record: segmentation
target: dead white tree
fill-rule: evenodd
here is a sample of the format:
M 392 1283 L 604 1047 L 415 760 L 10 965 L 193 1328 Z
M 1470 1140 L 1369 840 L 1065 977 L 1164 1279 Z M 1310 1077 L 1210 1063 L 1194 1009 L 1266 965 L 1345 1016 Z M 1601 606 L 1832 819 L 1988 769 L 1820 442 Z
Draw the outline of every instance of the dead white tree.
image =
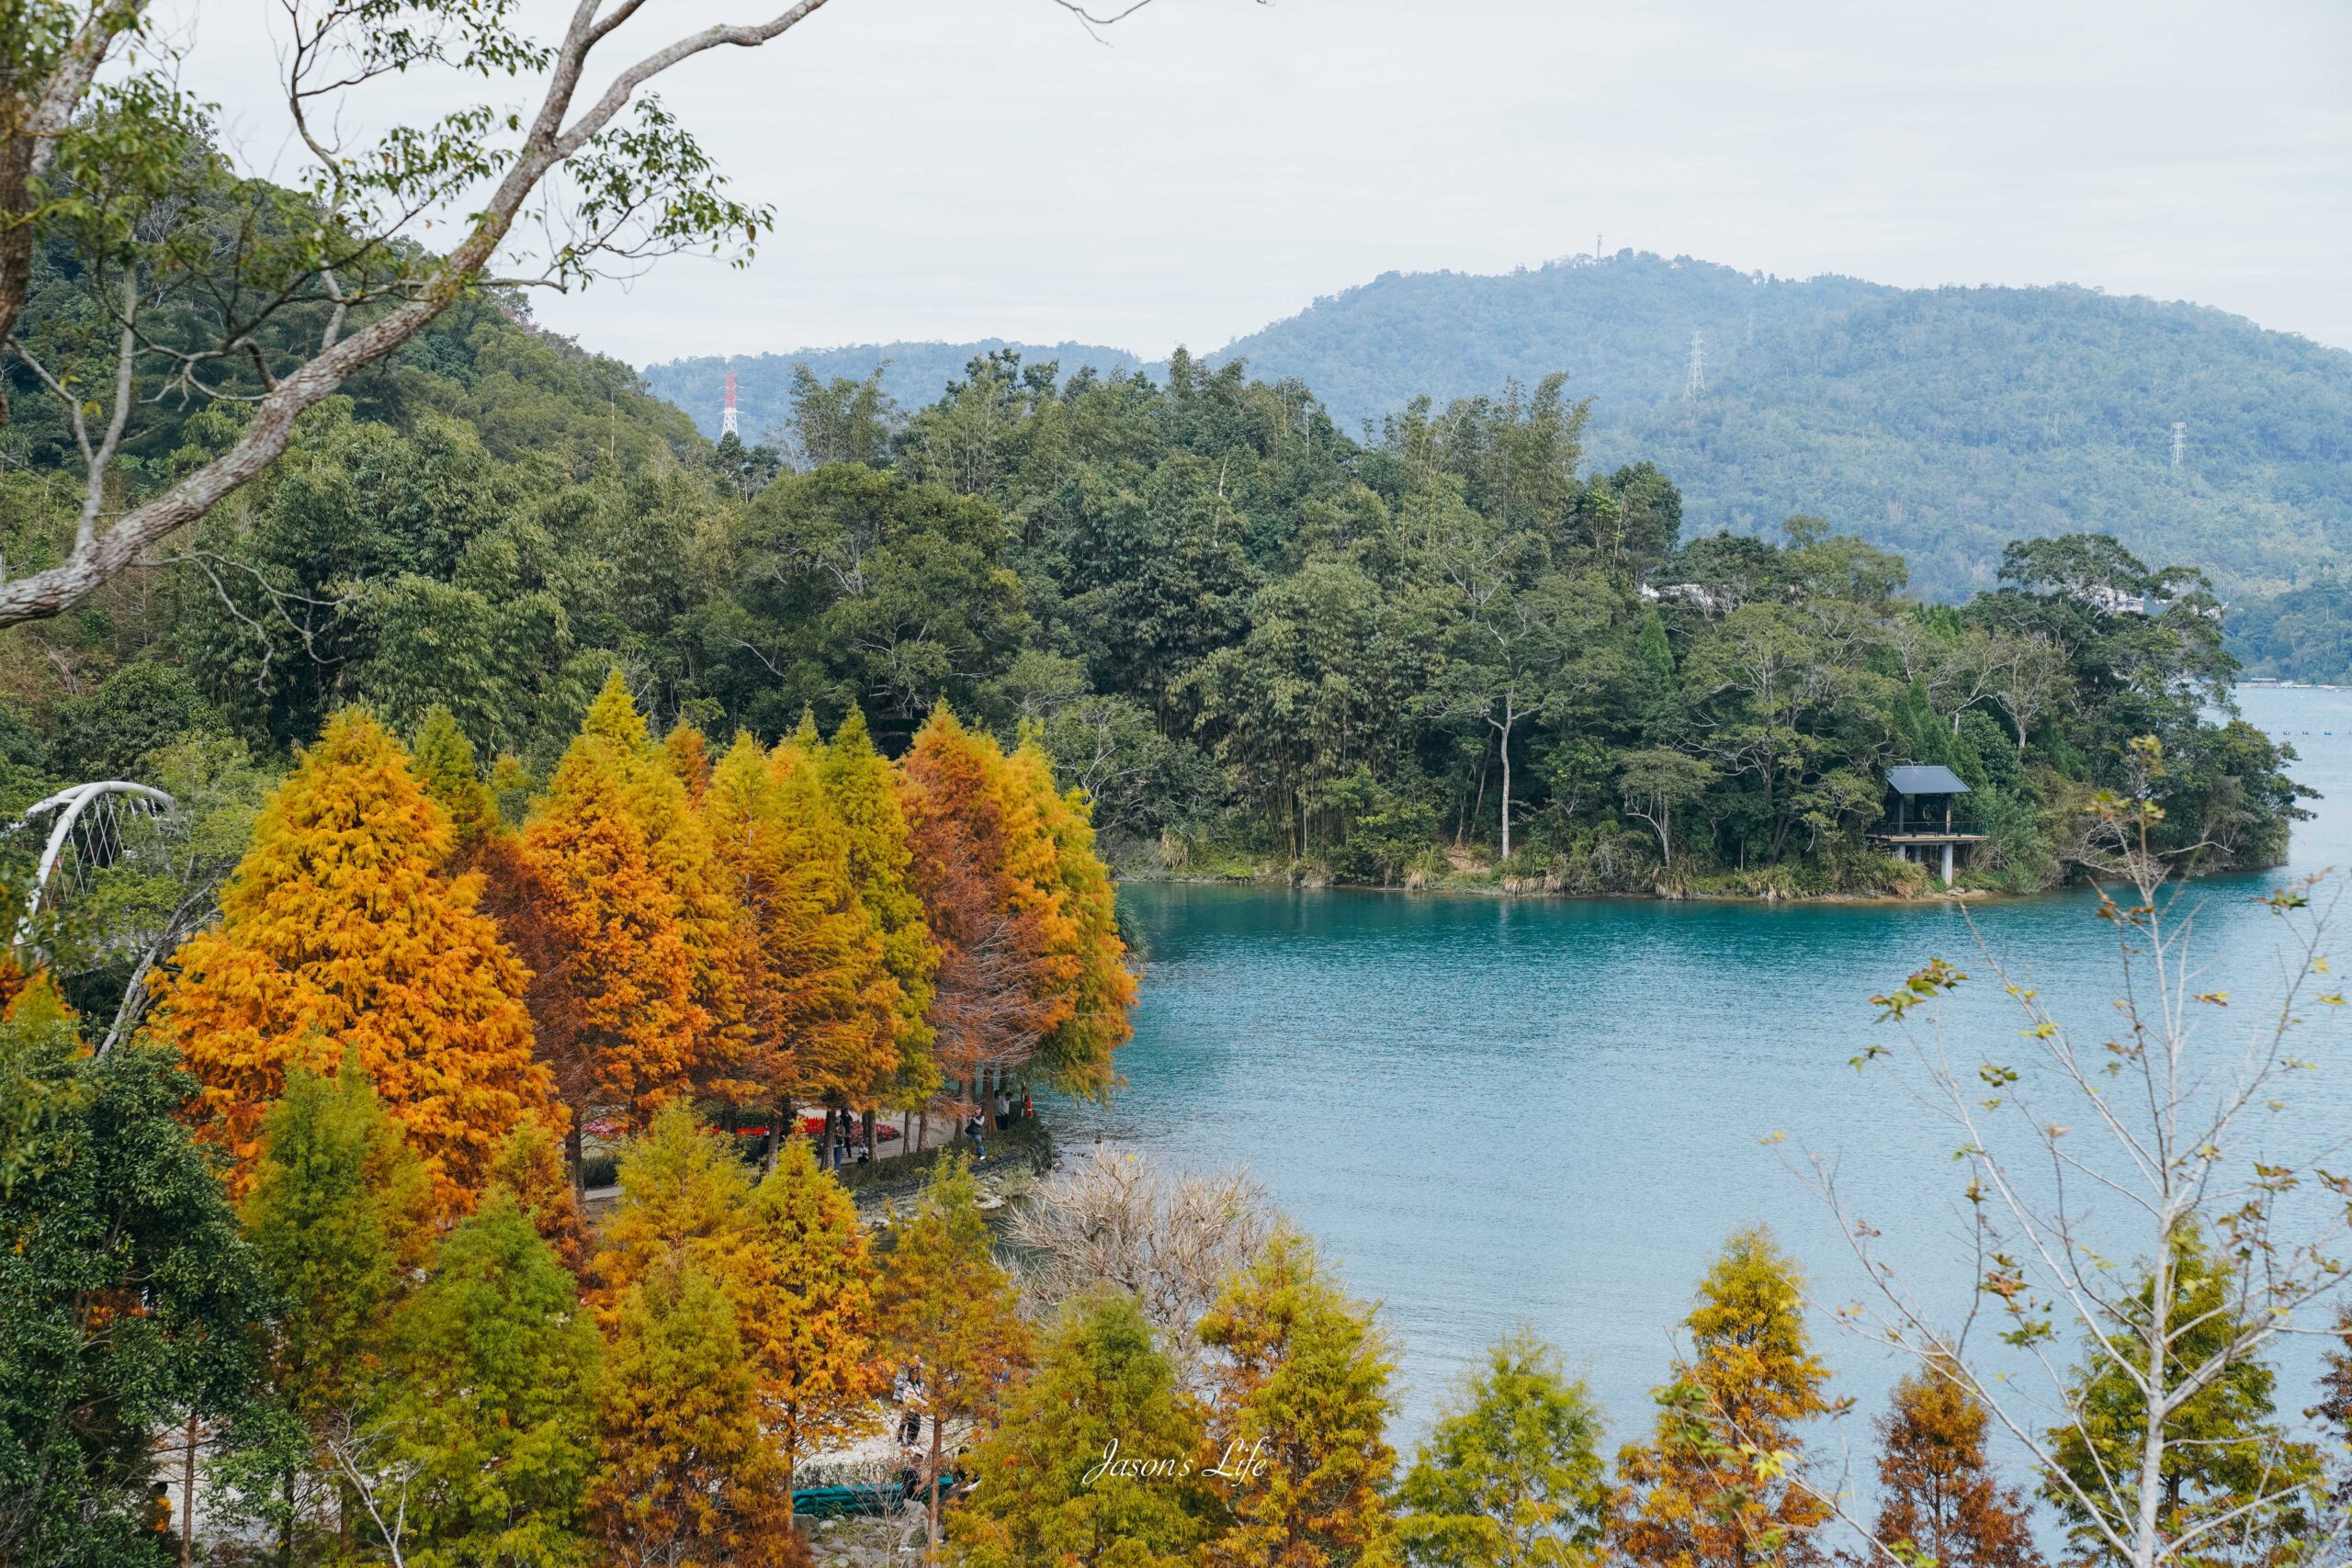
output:
M 388 1432 L 366 1427 L 346 1416 L 339 1420 L 328 1437 L 326 1446 L 337 1474 L 357 1500 L 392 1568 L 404 1568 L 409 1526 L 409 1500 L 420 1472 L 413 1461 L 387 1459 Z
M 2314 1314 L 2352 1272 L 2346 1247 L 2352 1180 L 2322 1168 L 2339 1138 L 2294 1158 L 2265 1145 L 2292 1079 L 2315 1069 L 2293 1044 L 2310 1006 L 2342 1007 L 2322 948 L 2336 893 L 2316 878 L 2286 886 L 2261 900 L 2281 923 L 2288 969 L 2281 993 L 2230 1045 L 2209 1042 L 2216 1021 L 2229 1017 L 2230 995 L 2202 988 L 2192 953 L 2198 904 L 2150 842 L 2162 813 L 2145 793 L 2099 802 L 2117 880 L 2101 887 L 2098 914 L 2120 932 L 2122 989 L 2114 1035 L 2084 1042 L 1979 940 L 1985 961 L 2021 1015 L 2021 1045 L 1981 1051 L 1961 1044 L 1939 1024 L 1938 1002 L 1968 977 L 1938 959 L 1877 1002 L 1901 1045 L 1871 1044 L 1855 1065 L 1900 1056 L 1907 1093 L 1953 1137 L 1974 1245 L 1973 1304 L 1952 1324 L 1878 1254 L 1874 1229 L 1818 1156 L 1799 1168 L 1832 1209 L 1870 1283 L 1865 1299 L 1839 1310 L 1848 1326 L 1967 1388 L 2033 1461 L 2086 1540 L 2131 1568 L 2194 1564 L 2287 1517 L 2326 1522 L 2307 1474 L 2284 1466 L 2240 1495 L 2185 1508 L 2167 1497 L 2168 1474 L 2200 1439 L 2176 1427 L 2185 1407 L 2290 1334 L 2326 1332 Z M 2092 1440 L 2082 1377 L 2064 1364 L 2062 1345 L 2078 1346 L 2092 1372 L 2120 1382 L 2144 1427 L 2120 1460 Z M 2219 1279 L 2185 1294 L 2181 1260 L 2208 1240 Z M 2340 1530 L 2335 1546 L 2311 1541 L 2310 1568 L 2337 1568 L 2346 1561 Z M 2161 754 L 2141 742 L 2143 774 L 2155 776 Z M 2062 1463 L 2061 1442 L 2077 1443 L 2077 1463 Z M 2139 1269 L 2118 1262 L 2122 1248 L 2140 1255 Z M 2030 1378 L 2002 1363 L 2022 1358 Z
M 1243 1169 L 1172 1175 L 1138 1155 L 1099 1150 L 1044 1183 L 1012 1222 L 1013 1240 L 1034 1256 L 1026 1280 L 1031 1292 L 1047 1307 L 1099 1289 L 1132 1293 L 1183 1379 L 1193 1382 L 1203 1369 L 1195 1325 L 1232 1273 L 1248 1264 L 1271 1233 L 1277 1216 L 1261 1187 Z
M 1998 639 L 1995 645 L 2003 654 L 1990 662 L 1986 671 L 1986 693 L 2009 720 L 2017 737 L 2018 755 L 2022 759 L 2031 728 L 2069 696 L 2072 687 L 2065 652 L 2048 637 L 2033 634 L 2021 638 Z

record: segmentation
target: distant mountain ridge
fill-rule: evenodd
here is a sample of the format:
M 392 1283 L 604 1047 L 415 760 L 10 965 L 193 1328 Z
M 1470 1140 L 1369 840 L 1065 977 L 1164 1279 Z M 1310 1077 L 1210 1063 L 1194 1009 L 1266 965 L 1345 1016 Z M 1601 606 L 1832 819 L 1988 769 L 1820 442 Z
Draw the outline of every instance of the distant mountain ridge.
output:
M 1632 252 L 1499 275 L 1385 274 L 1203 356 L 1247 359 L 1257 377 L 1302 380 L 1351 429 L 1426 393 L 1441 402 L 1566 370 L 1572 393 L 1593 400 L 1588 455 L 1600 467 L 1650 457 L 1683 488 L 1687 531 L 1767 532 L 1792 513 L 1814 513 L 1905 555 L 1921 591 L 1957 597 L 1990 581 L 2008 538 L 2085 528 L 2113 532 L 2153 562 L 2205 566 L 2234 594 L 2275 592 L 2341 565 L 2352 519 L 2352 355 L 2215 310 L 2073 288 L 1904 289 L 1834 276 L 1798 281 Z M 887 380 L 902 403 L 925 402 L 988 344 L 903 344 L 736 360 L 748 433 L 782 413 L 792 362 L 805 358 L 820 375 L 858 374 L 889 357 Z M 718 360 L 649 368 L 648 384 L 717 430 Z M 1067 344 L 1021 352 L 1102 371 L 1139 367 L 1136 355 L 1099 345 Z M 1688 393 L 1695 333 L 1702 385 Z
M 842 377 L 860 380 L 880 367 L 884 389 L 905 409 L 935 401 L 949 382 L 962 378 L 971 359 L 1003 347 L 1018 351 L 1024 364 L 1057 361 L 1065 374 L 1089 364 L 1103 374 L 1144 367 L 1143 358 L 1122 349 L 1072 343 L 1046 345 L 992 338 L 971 343 L 898 342 L 766 354 L 684 358 L 645 367 L 641 373 L 650 390 L 687 412 L 707 435 L 716 438 L 721 432 L 725 373 L 737 372 L 739 421 L 745 440 L 755 443 L 789 422 L 793 366 L 805 363 L 821 380 Z

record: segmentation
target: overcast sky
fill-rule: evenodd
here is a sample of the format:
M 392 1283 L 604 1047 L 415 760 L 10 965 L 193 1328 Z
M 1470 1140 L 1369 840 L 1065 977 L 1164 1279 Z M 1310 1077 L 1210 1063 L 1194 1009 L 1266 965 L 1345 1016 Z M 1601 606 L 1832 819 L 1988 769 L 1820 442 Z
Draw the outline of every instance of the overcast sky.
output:
M 542 321 L 631 362 L 905 338 L 1083 339 L 1157 356 L 1178 342 L 1206 349 L 1388 269 L 1502 271 L 1605 243 L 1802 276 L 1830 270 L 1902 285 L 2072 282 L 2213 305 L 2352 348 L 2352 5 L 2344 0 L 1679 0 L 1645 5 L 1494 0 L 1160 0 L 1095 41 L 1051 0 L 838 0 L 766 51 L 712 52 L 666 78 L 666 95 L 748 197 L 775 205 L 779 223 L 747 272 L 673 259 L 631 287 L 540 300 Z M 255 141 L 272 133 L 266 6 L 254 0 L 202 0 L 193 84 Z M 652 0 L 628 28 L 650 44 L 713 14 L 710 0 Z

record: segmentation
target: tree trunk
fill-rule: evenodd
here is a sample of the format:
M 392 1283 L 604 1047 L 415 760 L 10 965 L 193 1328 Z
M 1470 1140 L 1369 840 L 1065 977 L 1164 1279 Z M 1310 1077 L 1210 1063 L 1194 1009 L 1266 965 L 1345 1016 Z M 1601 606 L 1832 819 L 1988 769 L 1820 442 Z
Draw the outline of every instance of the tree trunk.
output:
M 194 1522 L 194 1490 L 196 1483 L 197 1453 L 199 1436 L 199 1421 L 192 1409 L 186 1427 L 182 1481 L 182 1514 L 179 1550 L 179 1568 L 191 1568 Z
M 2132 1544 L 2134 1568 L 2155 1568 L 2160 1544 L 2161 1505 L 2165 1484 L 2165 1418 L 2158 1414 L 2170 1387 L 2166 1368 L 2170 1329 L 2171 1277 L 2174 1261 L 2169 1226 L 2160 1228 L 2152 1271 L 2147 1340 L 2148 1356 L 2146 1372 L 2147 1405 Z
M 1511 765 L 1509 752 L 1511 734 L 1516 718 L 1513 694 L 1506 692 L 1504 719 L 1498 727 L 1501 770 L 1501 805 L 1500 837 L 1501 859 L 1507 863 L 1511 854 Z
M 939 1540 L 941 1454 L 941 1417 L 935 1406 L 930 1413 L 931 1422 L 928 1470 L 928 1494 L 926 1508 L 926 1562 L 935 1562 Z
M 1477 784 L 1471 807 L 1471 820 L 1475 822 L 1483 810 L 1483 801 L 1488 766 L 1487 758 L 1482 753 L 1477 776 Z
M 565 1156 L 571 1180 L 577 1197 L 584 1197 L 585 1190 L 584 1182 L 583 1115 L 579 1108 L 574 1108 L 565 1137 Z

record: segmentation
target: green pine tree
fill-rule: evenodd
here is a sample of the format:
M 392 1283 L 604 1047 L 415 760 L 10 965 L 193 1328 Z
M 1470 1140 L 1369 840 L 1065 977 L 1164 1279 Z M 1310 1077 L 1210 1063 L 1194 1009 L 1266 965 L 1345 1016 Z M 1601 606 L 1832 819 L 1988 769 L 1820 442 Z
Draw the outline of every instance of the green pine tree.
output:
M 410 766 L 427 795 L 442 807 L 451 822 L 454 840 L 453 857 L 467 863 L 501 824 L 496 798 L 481 776 L 475 747 L 447 708 L 437 704 L 427 710 L 415 733 Z
M 1184 1568 L 1204 1535 L 1212 1500 L 1194 1471 L 1204 1431 L 1202 1413 L 1180 1386 L 1136 1303 L 1128 1295 L 1112 1294 L 1077 1301 L 1066 1307 L 1032 1379 L 1016 1395 L 1001 1425 L 971 1456 L 977 1491 L 950 1518 L 950 1541 L 967 1568 L 1021 1568 L 1045 1562 L 1083 1568 Z
M 1486 1371 L 1468 1382 L 1462 1404 L 1437 1423 L 1398 1490 L 1403 1541 L 1416 1568 L 1579 1568 L 1597 1561 L 1609 1495 L 1600 1445 L 1602 1421 L 1583 1383 L 1566 1377 L 1555 1351 L 1523 1329 L 1491 1347 Z
M 265 1149 L 241 1213 L 262 1269 L 284 1302 L 274 1359 L 275 1389 L 293 1413 L 313 1427 L 356 1405 L 377 1379 L 386 1316 L 401 1294 L 407 1269 L 420 1260 L 427 1186 L 420 1164 L 405 1145 L 401 1126 L 382 1109 L 366 1073 L 352 1055 L 331 1079 L 297 1066 L 288 1074 L 286 1091 L 262 1119 Z
M 274 1532 L 277 1562 L 292 1563 L 303 1521 L 316 1512 L 309 1501 L 322 1488 L 335 1493 L 338 1532 L 348 1544 L 360 1509 L 326 1449 L 330 1436 L 352 1428 L 383 1375 L 386 1323 L 429 1246 L 430 1180 L 397 1121 L 384 1110 L 354 1051 L 330 1078 L 299 1066 L 288 1070 L 285 1092 L 261 1118 L 262 1153 L 240 1213 L 255 1256 L 280 1301 L 266 1381 L 277 1420 L 258 1426 L 262 1438 L 227 1467 L 241 1498 L 234 1508 Z
M 2177 1408 L 2165 1424 L 2158 1529 L 2167 1540 L 2199 1532 L 2179 1561 L 2184 1568 L 2266 1568 L 2296 1561 L 2290 1549 L 2311 1530 L 2322 1487 L 2320 1457 L 2310 1443 L 2291 1439 L 2275 1417 L 2275 1372 L 2258 1358 L 2233 1357 L 2219 1376 Z M 2129 1513 L 2136 1502 L 2147 1427 L 2147 1400 L 2116 1364 L 2117 1356 L 2145 1363 L 2156 1295 L 2154 1278 L 2144 1276 L 2106 1342 L 2112 1353 L 2093 1350 L 2069 1393 L 2080 1418 L 2050 1432 L 2054 1471 L 2043 1480 L 2042 1495 L 2057 1509 L 2081 1563 L 2120 1562 L 2098 1523 L 2101 1516 L 2129 1534 Z M 2175 1239 L 2167 1323 L 2167 1388 L 2220 1355 L 2250 1326 L 2232 1302 L 2232 1264 L 2194 1231 Z
M 581 1529 L 583 1489 L 595 1461 L 594 1390 L 599 1343 L 593 1321 L 581 1306 L 576 1282 L 509 1190 L 494 1187 L 480 1210 L 442 1242 L 428 1282 L 404 1303 L 391 1327 L 393 1398 L 387 1418 L 391 1462 L 410 1481 L 407 1497 L 414 1550 L 405 1559 L 414 1568 L 493 1568 L 581 1562 L 589 1554 Z

